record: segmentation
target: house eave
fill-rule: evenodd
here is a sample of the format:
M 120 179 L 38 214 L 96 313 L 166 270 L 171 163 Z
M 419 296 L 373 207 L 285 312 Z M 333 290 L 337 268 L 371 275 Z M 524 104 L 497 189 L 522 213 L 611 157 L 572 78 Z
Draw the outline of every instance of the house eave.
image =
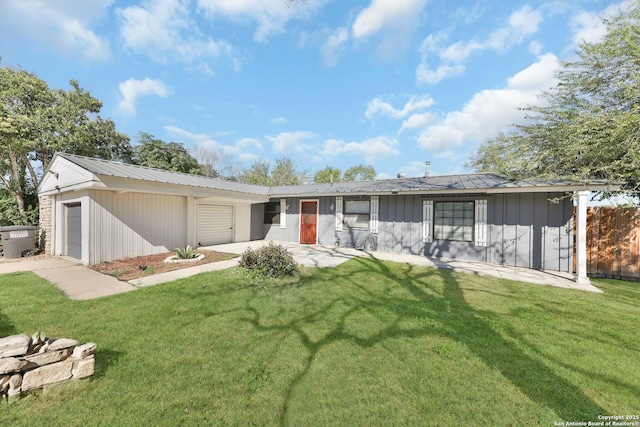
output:
M 620 190 L 618 186 L 606 185 L 599 184 L 597 185 L 581 184 L 579 185 L 552 185 L 503 187 L 495 188 L 477 188 L 443 189 L 432 190 L 424 189 L 408 190 L 404 189 L 377 191 L 326 192 L 312 193 L 305 192 L 287 193 L 274 193 L 269 195 L 271 199 L 281 198 L 304 197 L 322 197 L 375 195 L 379 196 L 386 195 L 451 195 L 474 194 L 493 194 L 516 193 L 563 193 L 587 190 L 592 191 L 603 191 L 603 192 Z

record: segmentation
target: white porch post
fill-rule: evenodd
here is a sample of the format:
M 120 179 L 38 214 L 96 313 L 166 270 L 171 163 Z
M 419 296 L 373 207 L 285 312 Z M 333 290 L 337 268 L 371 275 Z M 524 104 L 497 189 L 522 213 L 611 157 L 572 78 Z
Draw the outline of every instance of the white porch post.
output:
M 575 280 L 578 284 L 585 285 L 590 284 L 590 280 L 587 276 L 587 244 L 587 204 L 589 191 L 582 190 L 577 192 L 576 221 L 576 273 Z

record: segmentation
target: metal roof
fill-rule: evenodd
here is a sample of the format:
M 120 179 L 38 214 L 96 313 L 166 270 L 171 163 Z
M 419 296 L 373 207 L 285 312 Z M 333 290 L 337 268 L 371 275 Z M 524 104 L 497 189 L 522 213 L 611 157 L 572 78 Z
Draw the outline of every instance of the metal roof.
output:
M 83 168 L 96 175 L 124 178 L 148 181 L 166 184 L 173 184 L 196 187 L 236 192 L 260 195 L 264 196 L 268 194 L 268 187 L 245 184 L 213 178 L 177 172 L 158 169 L 87 157 L 63 153 L 58 153 L 57 155 Z
M 620 184 L 602 180 L 594 181 L 550 180 L 528 180 L 516 181 L 495 173 L 478 173 L 378 180 L 270 187 L 238 183 L 230 181 L 122 163 L 63 153 L 55 154 L 97 175 L 107 176 L 219 190 L 273 197 L 314 196 L 348 194 L 384 194 L 407 193 L 477 193 L 515 191 L 531 192 L 542 191 L 565 191 L 584 190 L 607 191 Z
M 353 194 L 378 194 L 418 192 L 438 193 L 485 192 L 500 192 L 506 190 L 539 191 L 564 191 L 584 189 L 595 189 L 602 190 L 616 184 L 605 181 L 588 181 L 580 182 L 568 180 L 528 180 L 516 181 L 495 173 L 474 173 L 468 174 L 448 175 L 425 177 L 378 180 L 304 185 L 271 187 L 269 193 L 270 197 L 302 195 Z

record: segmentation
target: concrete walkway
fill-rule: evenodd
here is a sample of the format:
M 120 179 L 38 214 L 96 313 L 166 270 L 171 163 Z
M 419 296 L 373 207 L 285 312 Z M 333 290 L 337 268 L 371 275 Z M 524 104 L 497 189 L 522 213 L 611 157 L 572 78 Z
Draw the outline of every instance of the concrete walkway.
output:
M 72 300 L 86 300 L 135 290 L 136 288 L 130 284 L 120 281 L 114 277 L 102 274 L 82 265 L 73 259 L 56 257 L 36 259 L 6 260 L 0 262 L 0 274 L 4 274 L 16 272 L 32 271 L 39 276 L 49 281 L 61 290 Z
M 479 262 L 430 258 L 424 256 L 389 252 L 376 251 L 366 252 L 351 248 L 311 245 L 305 245 L 289 242 L 273 242 L 284 246 L 290 250 L 295 260 L 300 264 L 313 267 L 335 267 L 354 257 L 367 257 L 376 259 L 421 266 L 448 270 L 470 274 L 493 277 L 510 280 L 597 293 L 603 292 L 593 285 L 579 285 L 573 279 L 573 275 L 569 273 L 536 270 L 519 267 L 504 266 Z M 223 252 L 239 254 L 243 252 L 249 247 L 256 249 L 269 243 L 269 241 L 253 241 L 212 246 L 204 248 Z
M 364 257 L 435 268 L 530 283 L 591 292 L 603 293 L 593 285 L 578 285 L 571 274 L 536 270 L 475 262 L 429 258 L 416 255 L 382 252 L 365 252 L 350 248 L 335 247 L 315 245 L 302 245 L 290 242 L 274 242 L 284 246 L 292 253 L 294 258 L 299 264 L 312 267 L 335 267 L 355 257 Z M 0 274 L 24 271 L 31 271 L 51 282 L 73 300 L 84 300 L 131 291 L 137 288 L 155 285 L 168 282 L 202 273 L 230 268 L 238 264 L 238 258 L 181 269 L 133 280 L 128 283 L 120 281 L 114 277 L 99 273 L 84 266 L 69 258 L 49 257 L 39 259 L 14 261 L 8 260 L 0 260 Z M 240 254 L 250 247 L 256 249 L 269 243 L 268 241 L 253 241 L 204 247 L 204 249 L 235 254 Z

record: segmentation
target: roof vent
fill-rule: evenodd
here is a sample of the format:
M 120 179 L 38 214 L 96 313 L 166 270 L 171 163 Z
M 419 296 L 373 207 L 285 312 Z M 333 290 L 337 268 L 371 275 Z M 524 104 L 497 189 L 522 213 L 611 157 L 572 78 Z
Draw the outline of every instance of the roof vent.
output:
M 425 178 L 429 178 L 429 173 L 430 163 L 431 163 L 430 161 L 426 161 L 425 164 L 426 165 Z
M 406 174 L 404 172 L 400 172 L 397 174 L 397 178 L 400 179 L 406 178 Z

